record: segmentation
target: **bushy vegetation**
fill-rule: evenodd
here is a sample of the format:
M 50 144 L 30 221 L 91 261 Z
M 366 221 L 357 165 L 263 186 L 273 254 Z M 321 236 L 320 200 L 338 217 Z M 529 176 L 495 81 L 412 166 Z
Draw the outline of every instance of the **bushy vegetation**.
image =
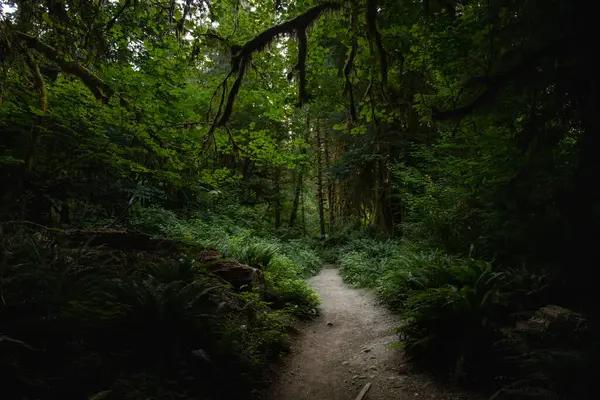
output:
M 246 398 L 248 390 L 262 377 L 265 365 L 285 347 L 286 330 L 292 320 L 291 312 L 273 309 L 255 292 L 235 293 L 227 284 L 208 273 L 196 259 L 198 250 L 188 246 L 168 250 L 140 251 L 133 248 L 122 251 L 104 247 L 70 248 L 61 246 L 60 232 L 23 230 L 16 232 L 10 230 L 12 239 L 2 242 L 3 248 L 11 253 L 11 262 L 2 266 L 2 305 L 0 316 L 2 330 L 0 362 L 6 396 L 41 398 L 75 397 L 87 398 L 97 393 L 104 393 L 103 398 L 133 399 L 181 396 L 199 398 Z
M 1 371 L 30 398 L 55 398 L 65 393 L 132 398 L 195 396 L 219 399 L 226 370 L 242 382 L 253 381 L 255 371 L 277 352 L 287 320 L 315 315 L 318 299 L 303 278 L 316 272 L 322 262 L 339 263 L 347 283 L 372 289 L 406 319 L 399 330 L 407 351 L 423 364 L 436 365 L 461 381 L 496 382 L 505 388 L 496 395 L 589 398 L 589 371 L 594 370 L 599 316 L 595 285 L 596 233 L 600 228 L 598 101 L 595 54 L 586 44 L 595 34 L 594 14 L 583 0 L 457 0 L 89 1 L 0 0 L 0 321 Z M 202 269 L 186 259 L 202 249 L 223 261 L 228 269 L 257 275 L 256 288 L 245 277 L 227 289 L 215 284 L 214 260 L 204 260 Z M 134 239 L 141 231 L 158 239 L 171 251 L 146 257 L 148 237 L 107 252 L 100 239 L 110 230 Z M 582 322 L 566 336 L 553 331 L 575 319 Z M 550 312 L 556 320 L 536 326 Z M 130 368 L 124 365 L 130 354 L 135 362 Z
M 342 274 L 345 280 L 351 284 L 372 289 L 386 305 L 401 314 L 401 322 L 398 327 L 399 343 L 407 352 L 416 366 L 446 372 L 456 382 L 478 384 L 485 392 L 500 388 L 494 395 L 494 399 L 533 398 L 588 398 L 593 385 L 590 370 L 597 367 L 597 342 L 583 316 L 564 309 L 557 311 L 566 314 L 550 317 L 532 312 L 552 303 L 550 289 L 554 283 L 549 276 L 524 268 L 502 269 L 489 262 L 446 254 L 439 250 L 430 250 L 407 242 L 366 239 L 358 235 L 337 250 Z M 548 317 L 549 321 L 539 322 Z
M 318 297 L 304 278 L 314 275 L 322 265 L 322 261 L 314 250 L 311 242 L 299 239 L 283 241 L 266 233 L 261 236 L 247 224 L 248 219 L 241 219 L 238 211 L 234 217 L 224 215 L 214 216 L 209 219 L 200 217 L 192 217 L 185 221 L 180 220 L 174 213 L 153 209 L 139 210 L 138 215 L 151 215 L 153 219 L 147 226 L 154 229 L 155 235 L 168 238 L 173 237 L 188 243 L 216 249 L 225 256 L 235 259 L 245 264 L 258 268 L 264 272 L 269 299 L 280 307 L 285 308 L 295 316 L 310 317 L 318 313 Z M 235 221 L 246 220 L 246 227 L 241 226 Z M 143 224 L 137 222 L 137 228 L 144 228 Z
M 237 226 L 227 215 L 214 216 L 208 223 L 201 216 L 182 220 L 173 212 L 156 207 L 144 208 L 137 207 L 131 223 L 137 230 L 149 230 L 153 235 L 151 250 L 146 242 L 138 248 L 140 235 L 135 233 L 127 244 L 128 233 L 120 230 L 75 231 L 80 239 L 73 242 L 71 231 L 45 228 L 28 223 L 9 224 L 4 228 L 2 250 L 10 257 L 2 264 L 0 321 L 1 373 L 7 380 L 6 392 L 31 397 L 89 397 L 102 392 L 102 398 L 135 399 L 180 396 L 199 398 L 244 398 L 263 379 L 266 368 L 287 346 L 287 331 L 295 318 L 310 318 L 318 314 L 319 298 L 304 278 L 314 273 L 321 263 L 317 255 L 299 241 L 283 243 L 274 238 L 259 238 L 250 228 Z M 216 249 L 224 256 L 258 269 L 267 288 L 247 288 L 235 293 L 228 283 L 211 274 L 200 255 L 208 249 Z M 105 234 L 123 234 L 123 243 L 100 245 L 91 241 Z

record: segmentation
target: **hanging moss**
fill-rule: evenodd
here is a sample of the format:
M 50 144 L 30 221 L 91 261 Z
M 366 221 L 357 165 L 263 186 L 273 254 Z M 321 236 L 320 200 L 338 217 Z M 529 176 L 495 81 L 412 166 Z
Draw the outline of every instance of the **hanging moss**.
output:
M 68 61 L 53 47 L 34 37 L 18 31 L 13 31 L 12 35 L 19 46 L 30 48 L 41 54 L 58 65 L 63 72 L 76 76 L 91 90 L 95 97 L 104 103 L 108 102 L 109 98 L 114 92 L 108 85 L 88 69 L 76 62 L 72 61 Z
M 342 7 L 342 3 L 330 2 L 325 2 L 308 10 L 304 13 L 291 20 L 282 23 L 269 28 L 254 37 L 241 46 L 232 46 L 232 50 L 231 65 L 232 71 L 238 74 L 235 82 L 230 91 L 223 114 L 219 118 L 218 126 L 223 126 L 228 120 L 231 114 L 236 97 L 242 82 L 247 65 L 251 59 L 252 54 L 263 50 L 278 38 L 284 35 L 295 35 L 298 41 L 298 62 L 295 68 L 298 72 L 299 76 L 299 95 L 301 103 L 305 101 L 307 97 L 306 88 L 306 56 L 307 48 L 306 31 L 322 13 L 328 10 L 334 10 Z

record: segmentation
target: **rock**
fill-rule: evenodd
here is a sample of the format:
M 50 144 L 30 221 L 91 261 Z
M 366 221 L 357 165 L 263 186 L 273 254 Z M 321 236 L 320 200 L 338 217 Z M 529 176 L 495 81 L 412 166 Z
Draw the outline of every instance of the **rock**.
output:
M 532 347 L 541 347 L 552 348 L 558 345 L 563 346 L 578 346 L 579 343 L 589 337 L 589 331 L 586 318 L 583 315 L 562 307 L 554 305 L 548 305 L 534 312 L 532 317 L 526 320 L 518 321 L 515 327 L 501 330 L 506 339 L 505 343 L 517 352 L 529 352 Z
M 328 321 L 326 325 L 332 327 L 333 325 L 333 324 L 330 320 L 329 323 Z
M 231 259 L 224 259 L 215 261 L 207 265 L 207 269 L 217 276 L 229 283 L 237 290 L 240 290 L 244 288 L 249 290 L 255 288 L 264 289 L 265 283 L 263 273 L 259 269 L 242 264 L 235 260 Z
M 349 365 L 350 364 L 349 361 L 344 361 L 340 364 L 345 365 Z
M 401 364 L 397 370 L 400 374 L 406 374 L 408 372 L 409 368 L 408 364 Z
M 199 349 L 191 351 L 191 354 L 198 358 L 203 360 L 211 364 L 212 364 L 212 361 L 206 352 L 202 349 Z
M 356 380 L 361 379 L 366 379 L 367 377 L 368 376 L 360 375 L 354 375 L 352 379 Z
M 371 349 L 369 348 L 363 348 L 362 351 L 363 353 L 367 353 L 371 351 Z
M 369 367 L 369 371 L 370 370 L 376 371 L 378 369 L 376 368 L 378 367 L 373 366 Z
M 196 259 L 199 263 L 203 264 L 216 261 L 217 260 L 225 258 L 222 255 L 219 251 L 211 249 L 202 249 L 197 253 L 196 258 Z

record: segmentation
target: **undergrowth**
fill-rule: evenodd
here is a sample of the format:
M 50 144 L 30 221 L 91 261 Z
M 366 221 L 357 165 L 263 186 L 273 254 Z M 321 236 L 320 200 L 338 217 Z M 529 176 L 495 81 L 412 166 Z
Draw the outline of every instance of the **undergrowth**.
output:
M 186 220 L 178 218 L 174 212 L 156 208 L 142 209 L 137 209 L 133 223 L 136 228 L 154 234 L 159 237 L 172 238 L 189 243 L 215 249 L 225 256 L 257 268 L 264 272 L 267 289 L 266 299 L 279 309 L 284 309 L 296 317 L 310 318 L 318 313 L 319 297 L 304 279 L 317 273 L 323 262 L 315 250 L 312 242 L 299 239 L 283 241 L 268 233 L 258 234 L 247 221 L 239 215 L 232 217 L 221 214 L 197 214 Z
M 359 232 L 325 250 L 328 255 L 335 255 L 344 279 L 348 284 L 372 289 L 386 305 L 400 314 L 402 320 L 398 328 L 399 342 L 411 359 L 412 365 L 442 372 L 456 382 L 476 384 L 496 399 L 547 398 L 565 399 L 584 398 L 586 393 L 591 393 L 591 368 L 597 368 L 598 343 L 587 326 L 569 326 L 568 321 L 552 321 L 540 328 L 532 329 L 526 323 L 536 310 L 549 304 L 553 299 L 549 290 L 552 284 L 550 275 L 527 268 L 501 268 L 490 262 L 452 255 L 406 242 L 370 238 Z M 563 330 L 558 333 L 556 326 Z
M 80 243 L 72 246 L 64 232 L 58 230 L 13 228 L 4 229 L 0 248 L 4 257 L 0 270 L 0 373 L 6 398 L 63 398 L 142 399 L 156 398 L 245 399 L 263 380 L 267 367 L 288 345 L 287 331 L 295 318 L 309 318 L 318 313 L 319 297 L 303 278 L 316 272 L 321 262 L 318 256 L 301 242 L 282 242 L 270 237 L 256 237 L 251 229 L 219 216 L 198 216 L 183 220 L 171 212 L 156 208 L 135 210 L 135 218 L 130 221 L 130 229 L 147 232 L 176 245 L 152 252 L 132 249 L 119 250 Z M 264 291 L 244 289 L 237 293 L 225 282 L 209 273 L 202 263 L 196 262 L 197 252 L 207 248 L 217 249 L 226 257 L 233 258 L 260 270 L 266 285 Z

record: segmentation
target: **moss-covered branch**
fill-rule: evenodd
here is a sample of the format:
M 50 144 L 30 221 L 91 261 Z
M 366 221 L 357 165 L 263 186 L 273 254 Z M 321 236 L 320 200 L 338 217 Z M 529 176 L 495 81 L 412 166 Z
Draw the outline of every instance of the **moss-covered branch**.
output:
M 324 11 L 338 9 L 342 7 L 342 3 L 330 2 L 325 2 L 308 10 L 295 18 L 269 28 L 260 33 L 241 46 L 236 46 L 232 47 L 231 67 L 233 72 L 238 74 L 235 82 L 230 91 L 225 108 L 222 115 L 218 118 L 218 126 L 222 126 L 229 120 L 237 94 L 242 83 L 245 71 L 253 53 L 262 51 L 275 40 L 283 35 L 296 35 L 299 47 L 298 62 L 295 68 L 299 74 L 299 95 L 301 103 L 304 102 L 307 96 L 306 91 L 306 71 L 305 67 L 306 59 L 306 30 Z
M 300 30 L 297 32 L 298 50 L 298 58 L 297 63 L 295 68 L 298 72 L 299 92 L 299 101 L 300 105 L 307 101 L 307 97 L 308 97 L 306 88 L 307 84 L 306 73 L 307 43 L 307 38 L 305 30 Z
M 36 51 L 44 56 L 51 61 L 57 64 L 64 72 L 78 77 L 92 92 L 96 98 L 106 103 L 114 91 L 103 81 L 88 69 L 76 62 L 72 61 L 67 61 L 55 48 L 32 36 L 18 31 L 13 31 L 12 34 L 16 41 L 23 46 Z
M 34 81 L 35 88 L 40 91 L 41 100 L 40 109 L 45 113 L 47 109 L 47 94 L 44 80 L 40 71 L 39 66 L 35 63 L 33 59 L 28 52 L 26 55 L 26 62 L 32 74 Z

